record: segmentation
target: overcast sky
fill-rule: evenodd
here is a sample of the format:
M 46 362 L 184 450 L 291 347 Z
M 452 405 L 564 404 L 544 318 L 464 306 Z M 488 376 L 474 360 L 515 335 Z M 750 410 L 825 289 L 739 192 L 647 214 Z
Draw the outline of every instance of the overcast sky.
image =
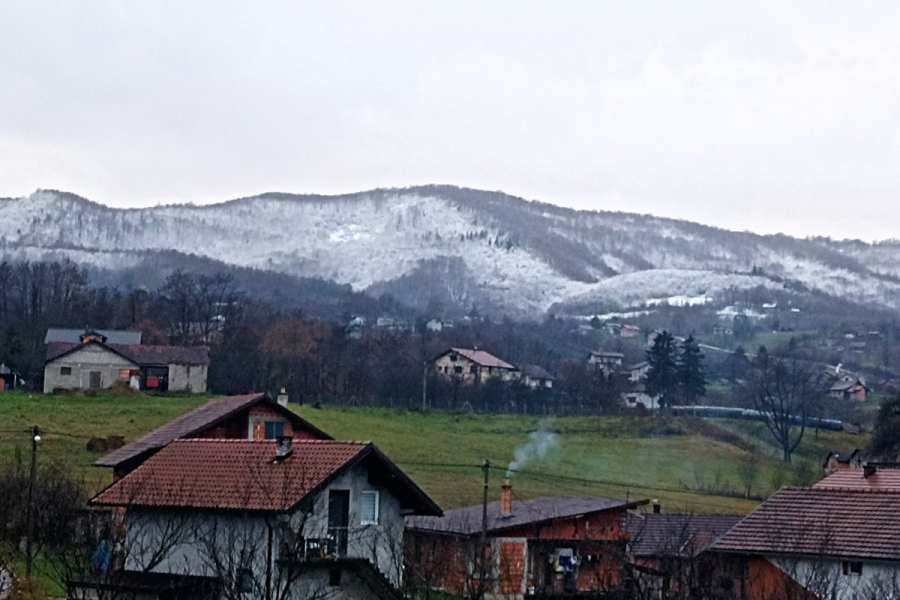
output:
M 30 1 L 0 3 L 0 196 L 23 196 L 39 188 L 63 189 L 117 207 L 176 202 L 209 203 L 268 191 L 337 193 L 389 186 L 444 183 L 494 190 L 579 208 L 633 211 L 689 219 L 732 229 L 870 239 L 900 237 L 900 2 L 871 2 L 577 2 L 368 2 L 154 2 Z

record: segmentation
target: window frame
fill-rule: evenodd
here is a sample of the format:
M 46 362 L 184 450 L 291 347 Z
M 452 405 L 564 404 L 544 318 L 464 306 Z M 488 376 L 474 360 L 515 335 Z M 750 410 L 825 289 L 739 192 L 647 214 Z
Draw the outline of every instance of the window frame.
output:
M 360 501 L 360 521 L 361 525 L 378 525 L 380 520 L 380 490 L 374 489 L 366 489 L 361 492 Z M 364 508 L 366 506 L 365 499 L 368 495 L 374 497 L 374 514 L 371 519 L 367 519 L 367 515 L 363 514 Z
M 284 437 L 285 425 L 285 421 L 278 419 L 265 419 L 263 427 L 264 431 L 263 440 L 276 440 L 280 437 Z M 270 425 L 272 426 L 274 435 L 270 438 L 269 434 L 269 429 Z M 280 433 L 275 429 L 280 425 Z

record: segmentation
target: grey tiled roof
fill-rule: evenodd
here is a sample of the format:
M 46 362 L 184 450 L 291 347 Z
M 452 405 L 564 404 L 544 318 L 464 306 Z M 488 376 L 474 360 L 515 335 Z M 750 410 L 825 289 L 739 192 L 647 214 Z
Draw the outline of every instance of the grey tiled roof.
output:
M 92 329 L 91 331 L 98 333 L 106 338 L 106 342 L 110 344 L 140 344 L 142 340 L 142 332 L 138 331 L 111 330 L 99 329 Z M 79 343 L 82 337 L 88 330 L 82 329 L 49 328 L 45 337 L 44 343 L 58 342 Z
M 513 509 L 511 515 L 503 516 L 500 511 L 500 502 L 488 503 L 488 531 L 492 532 L 518 526 L 592 513 L 618 509 L 624 509 L 647 503 L 644 501 L 628 501 L 596 497 L 553 496 L 513 502 Z M 444 517 L 407 517 L 406 524 L 408 528 L 426 531 L 472 535 L 480 532 L 482 523 L 482 504 L 444 511 Z

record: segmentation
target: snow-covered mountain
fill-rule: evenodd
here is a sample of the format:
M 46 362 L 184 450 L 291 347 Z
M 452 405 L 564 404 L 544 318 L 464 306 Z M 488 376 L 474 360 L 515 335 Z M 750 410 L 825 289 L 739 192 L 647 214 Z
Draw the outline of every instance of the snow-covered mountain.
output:
M 498 193 L 444 186 L 426 186 L 329 197 L 272 193 L 206 206 L 176 205 L 137 209 L 113 209 L 64 192 L 40 191 L 22 199 L 0 200 L 0 252 L 8 258 L 33 259 L 67 256 L 78 262 L 110 270 L 139 267 L 147 251 L 175 251 L 214 259 L 228 264 L 330 280 L 374 293 L 391 293 L 399 300 L 419 307 L 436 300 L 462 307 L 476 305 L 516 315 L 537 315 L 551 308 L 567 312 L 592 311 L 604 307 L 630 307 L 672 296 L 713 296 L 731 288 L 762 287 L 799 293 L 817 292 L 875 306 L 900 308 L 900 243 L 872 244 L 737 233 L 681 221 L 624 213 L 577 211 Z

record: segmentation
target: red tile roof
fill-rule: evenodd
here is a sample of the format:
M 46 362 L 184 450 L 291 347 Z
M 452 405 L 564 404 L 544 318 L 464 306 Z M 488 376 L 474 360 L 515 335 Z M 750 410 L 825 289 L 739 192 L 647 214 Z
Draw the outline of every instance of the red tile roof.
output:
M 870 490 L 891 490 L 900 492 L 900 469 L 878 469 L 868 477 L 865 477 L 864 469 L 844 469 L 831 474 L 813 486 L 816 489 Z
M 291 455 L 280 463 L 275 463 L 276 441 L 187 439 L 173 441 L 131 473 L 100 493 L 91 502 L 98 505 L 174 507 L 245 510 L 288 511 L 315 489 L 336 474 L 371 446 L 362 442 L 296 441 Z
M 50 362 L 76 351 L 83 346 L 90 345 L 97 345 L 107 349 L 141 366 L 178 364 L 183 365 L 209 365 L 209 349 L 204 346 L 192 346 L 188 347 L 128 344 L 108 344 L 96 341 L 85 344 L 62 342 L 52 342 L 47 345 L 46 362 Z
M 900 493 L 884 491 L 854 491 L 831 489 L 801 489 L 785 488 L 775 494 L 712 545 L 712 550 L 750 554 L 826 556 L 840 558 L 900 560 Z
M 450 350 L 482 366 L 506 369 L 516 370 L 515 366 L 502 360 L 483 350 L 458 348 L 451 348 Z
M 124 446 L 96 461 L 95 466 L 114 467 L 147 453 L 158 450 L 176 439 L 194 437 L 204 430 L 229 417 L 258 403 L 266 403 L 270 409 L 282 412 L 292 423 L 295 429 L 309 432 L 323 440 L 332 438 L 297 415 L 273 402 L 263 392 L 213 399 L 190 412 L 157 428 L 138 440 Z
M 133 471 L 107 488 L 90 501 L 95 505 L 160 507 L 287 512 L 353 465 L 365 465 L 369 470 L 370 478 L 388 488 L 399 501 L 402 508 L 412 514 L 441 515 L 441 509 L 373 444 L 364 442 L 343 442 L 328 440 L 293 441 L 293 453 L 279 462 L 275 461 L 277 442 L 215 439 L 187 439 L 173 441 Z

